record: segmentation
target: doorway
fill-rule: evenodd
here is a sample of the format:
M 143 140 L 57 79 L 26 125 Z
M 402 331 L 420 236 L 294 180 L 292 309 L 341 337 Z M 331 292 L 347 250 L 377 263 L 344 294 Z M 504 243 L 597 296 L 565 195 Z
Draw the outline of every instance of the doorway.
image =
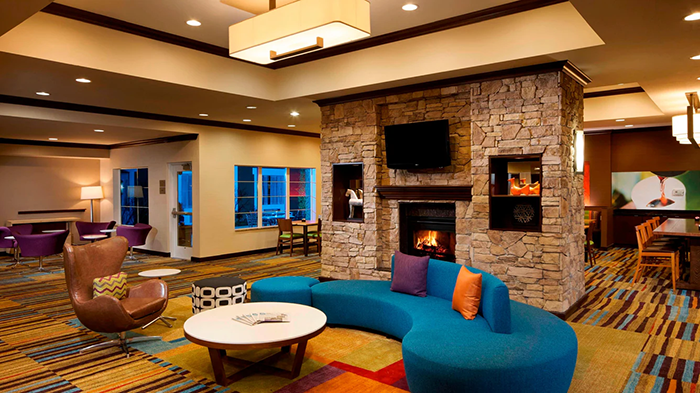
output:
M 171 257 L 179 259 L 191 259 L 193 242 L 193 213 L 192 190 L 192 165 L 189 161 L 185 163 L 174 163 L 170 164 L 170 173 L 169 202 L 171 214 L 170 227 L 170 245 Z

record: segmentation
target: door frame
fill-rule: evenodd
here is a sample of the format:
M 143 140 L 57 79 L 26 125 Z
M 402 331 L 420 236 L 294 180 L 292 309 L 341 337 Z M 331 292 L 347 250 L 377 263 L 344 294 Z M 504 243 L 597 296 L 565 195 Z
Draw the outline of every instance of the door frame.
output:
M 186 164 L 192 165 L 192 161 L 184 161 L 182 162 L 176 162 L 168 163 L 168 172 L 169 184 L 166 184 L 166 189 L 168 204 L 167 214 L 168 214 L 169 225 L 168 225 L 170 234 L 169 239 L 171 258 L 191 260 L 194 243 L 194 235 L 192 240 L 193 242 L 192 247 L 182 247 L 178 246 L 178 239 L 177 220 L 172 214 L 173 209 L 177 209 L 177 197 L 178 193 L 177 188 L 178 181 L 177 176 L 178 172 L 183 170 L 182 166 Z

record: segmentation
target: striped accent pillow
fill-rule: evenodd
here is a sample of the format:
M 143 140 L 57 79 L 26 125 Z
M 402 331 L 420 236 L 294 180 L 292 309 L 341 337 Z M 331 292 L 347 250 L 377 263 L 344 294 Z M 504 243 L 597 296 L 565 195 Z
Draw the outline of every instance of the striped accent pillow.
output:
M 108 276 L 93 279 L 93 298 L 100 296 L 111 296 L 120 299 L 124 298 L 126 296 L 127 282 L 127 274 L 121 271 L 120 273 Z

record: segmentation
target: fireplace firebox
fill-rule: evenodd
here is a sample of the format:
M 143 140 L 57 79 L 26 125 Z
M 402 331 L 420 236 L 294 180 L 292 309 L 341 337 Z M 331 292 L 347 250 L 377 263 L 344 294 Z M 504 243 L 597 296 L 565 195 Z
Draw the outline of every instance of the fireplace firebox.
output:
M 456 241 L 455 228 L 455 205 L 444 203 L 403 203 L 399 205 L 400 221 L 400 251 L 406 254 L 418 256 L 429 256 L 435 259 L 454 262 Z

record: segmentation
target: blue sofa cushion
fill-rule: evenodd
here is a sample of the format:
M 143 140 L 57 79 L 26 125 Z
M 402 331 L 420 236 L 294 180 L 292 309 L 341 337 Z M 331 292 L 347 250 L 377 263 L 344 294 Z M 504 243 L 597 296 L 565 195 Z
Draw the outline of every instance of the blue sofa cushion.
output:
M 319 283 L 317 279 L 306 277 L 297 277 L 287 276 L 285 277 L 278 277 L 268 278 L 254 282 L 251 286 L 251 302 L 281 302 L 302 304 L 312 306 L 311 287 Z
M 507 286 L 498 278 L 479 269 L 467 266 L 468 270 L 476 274 L 482 274 L 482 289 L 479 313 L 488 323 L 492 331 L 498 333 L 511 333 L 511 303 Z M 459 271 L 462 265 L 454 263 L 430 259 L 429 263 L 427 281 L 427 295 L 436 297 L 451 301 Z M 392 256 L 392 273 L 394 265 Z

